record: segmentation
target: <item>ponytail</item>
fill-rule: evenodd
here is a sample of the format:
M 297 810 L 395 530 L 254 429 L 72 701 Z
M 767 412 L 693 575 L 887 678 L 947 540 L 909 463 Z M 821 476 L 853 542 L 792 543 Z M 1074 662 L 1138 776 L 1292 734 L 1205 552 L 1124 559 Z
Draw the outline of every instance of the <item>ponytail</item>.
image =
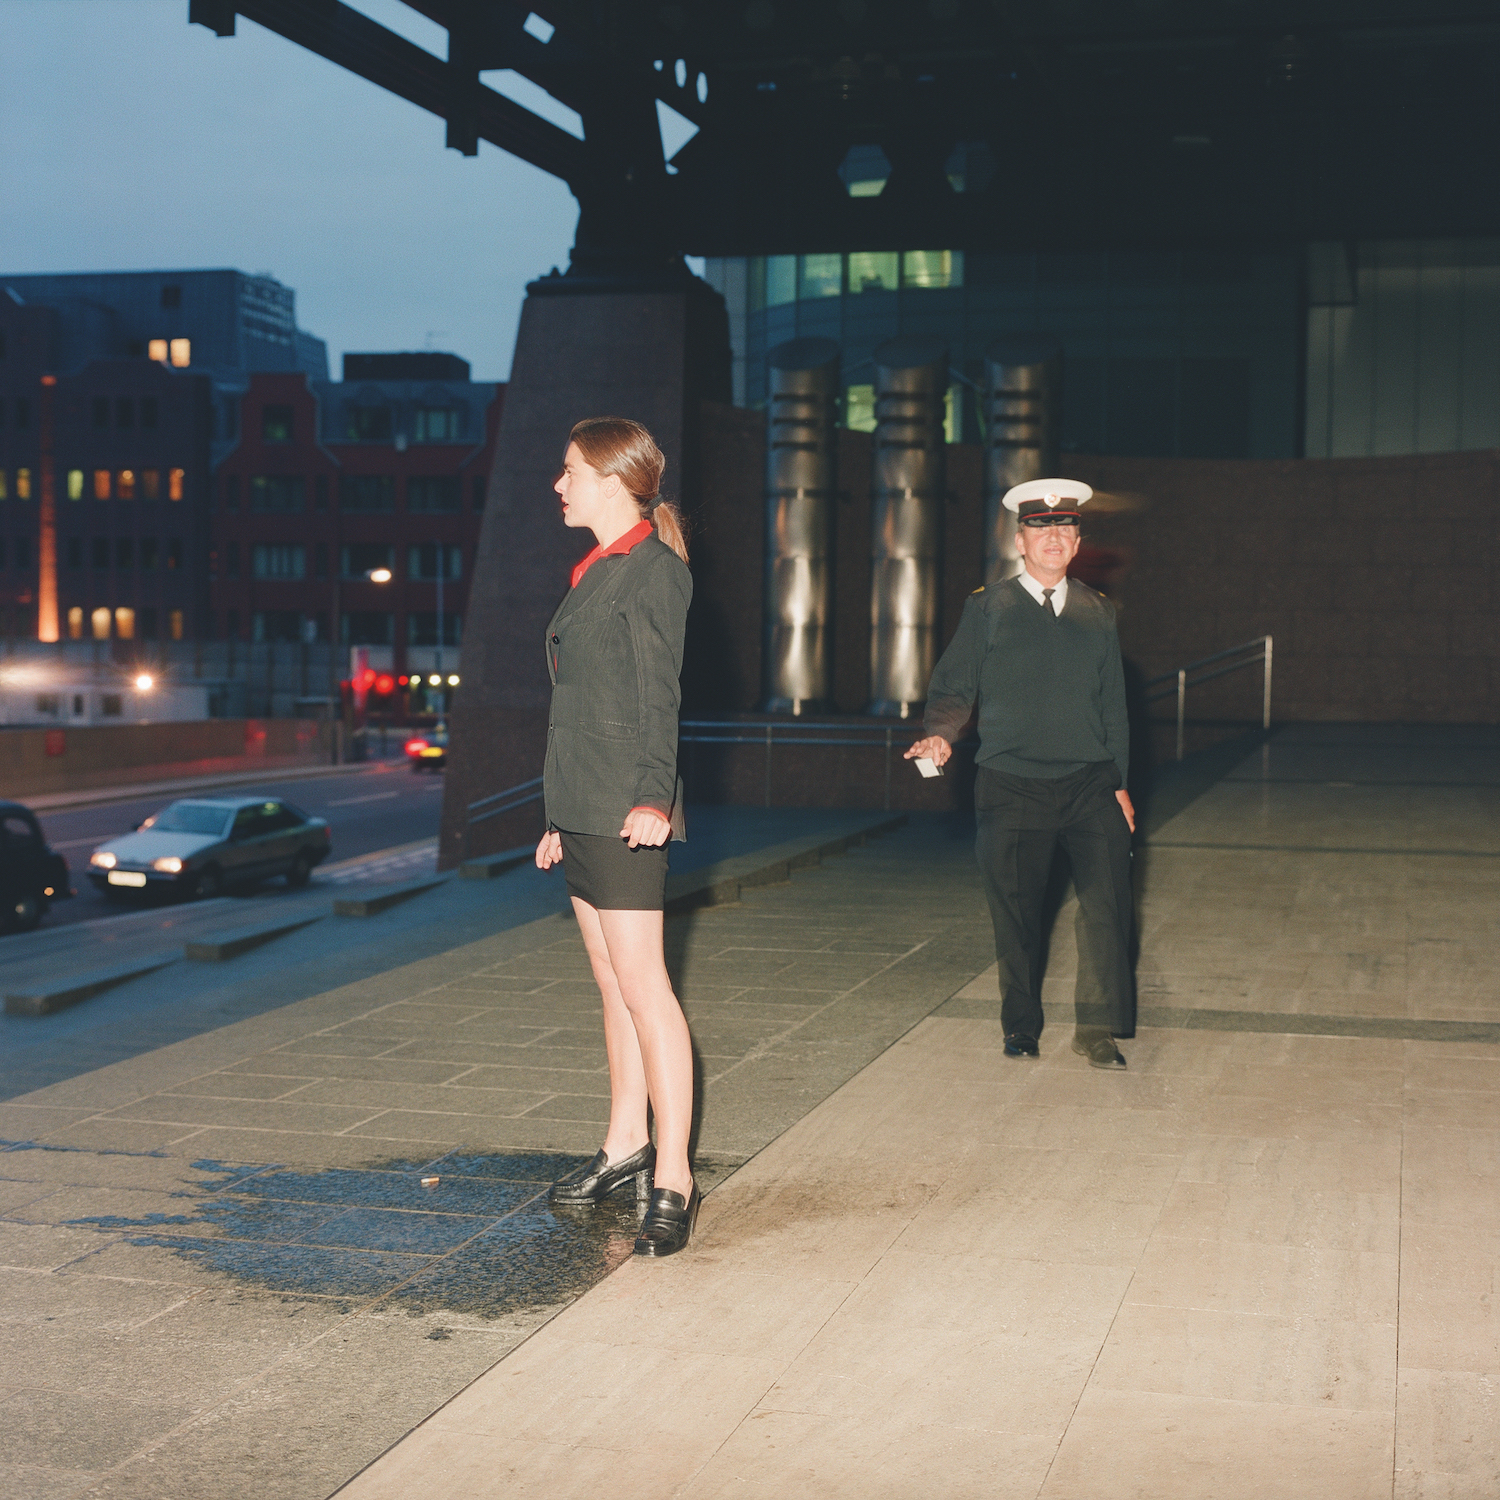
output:
M 686 564 L 689 560 L 686 534 L 687 528 L 683 516 L 672 503 L 662 499 L 647 515 L 653 522 L 659 539 L 666 545 Z

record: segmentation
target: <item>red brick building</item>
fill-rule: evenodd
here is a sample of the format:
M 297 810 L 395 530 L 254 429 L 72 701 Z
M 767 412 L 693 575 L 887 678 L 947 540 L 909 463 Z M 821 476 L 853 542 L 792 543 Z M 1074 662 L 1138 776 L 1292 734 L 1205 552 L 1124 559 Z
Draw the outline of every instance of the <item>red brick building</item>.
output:
M 334 642 L 345 675 L 349 648 L 366 647 L 370 667 L 397 675 L 432 672 L 440 662 L 445 675 L 459 670 L 463 617 L 505 387 L 468 381 L 465 362 L 446 355 L 346 356 L 345 373 L 372 377 L 325 384 L 301 374 L 255 374 L 241 403 L 238 444 L 219 465 L 214 480 L 210 593 L 213 634 L 244 642 Z

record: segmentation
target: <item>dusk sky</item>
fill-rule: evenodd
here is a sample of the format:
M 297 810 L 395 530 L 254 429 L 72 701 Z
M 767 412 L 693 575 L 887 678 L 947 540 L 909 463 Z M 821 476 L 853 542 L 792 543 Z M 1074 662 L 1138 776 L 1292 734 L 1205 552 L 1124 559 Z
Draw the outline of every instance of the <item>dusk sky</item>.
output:
M 577 213 L 566 185 L 482 142 L 477 159 L 444 148 L 444 122 L 241 18 L 236 38 L 222 39 L 187 21 L 188 0 L 2 0 L 0 27 L 0 274 L 225 267 L 270 272 L 295 291 L 298 325 L 327 340 L 334 378 L 344 350 L 448 349 L 471 360 L 475 379 L 507 377 L 525 283 L 556 265 L 565 269 Z M 396 0 L 356 0 L 357 8 L 443 56 L 446 34 Z

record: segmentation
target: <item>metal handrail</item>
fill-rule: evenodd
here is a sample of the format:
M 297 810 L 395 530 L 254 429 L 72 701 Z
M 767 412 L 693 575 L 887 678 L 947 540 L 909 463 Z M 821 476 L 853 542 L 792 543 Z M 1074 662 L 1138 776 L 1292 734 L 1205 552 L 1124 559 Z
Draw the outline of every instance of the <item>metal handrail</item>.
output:
M 1182 761 L 1185 751 L 1185 710 L 1187 689 L 1260 662 L 1263 666 L 1262 730 L 1269 731 L 1271 720 L 1273 637 L 1268 634 L 1149 679 L 1146 684 L 1148 703 L 1176 694 L 1176 759 Z M 1245 658 L 1205 673 L 1198 669 L 1238 656 Z M 1173 682 L 1174 686 L 1152 694 L 1149 689 L 1165 682 Z M 1255 655 L 1244 656 L 1247 651 Z
M 470 827 L 540 799 L 544 795 L 540 788 L 544 779 L 540 776 L 468 804 L 466 826 Z M 528 796 L 516 797 L 521 792 L 529 792 Z M 500 806 L 491 806 L 497 803 L 505 803 Z M 490 809 L 481 813 L 478 809 Z

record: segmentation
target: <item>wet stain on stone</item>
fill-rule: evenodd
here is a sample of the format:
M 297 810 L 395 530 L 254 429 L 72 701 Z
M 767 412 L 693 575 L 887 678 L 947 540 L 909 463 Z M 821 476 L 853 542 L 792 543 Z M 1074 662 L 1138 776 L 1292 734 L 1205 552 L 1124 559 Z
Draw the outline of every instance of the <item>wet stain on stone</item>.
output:
M 183 1213 L 97 1217 L 71 1221 L 124 1235 L 129 1244 L 167 1249 L 201 1267 L 258 1289 L 360 1302 L 380 1297 L 416 1316 L 447 1310 L 487 1320 L 565 1304 L 589 1289 L 630 1255 L 642 1212 L 627 1190 L 591 1209 L 553 1211 L 546 1202 L 547 1186 L 588 1158 L 540 1152 L 492 1153 L 458 1150 L 435 1160 L 388 1159 L 359 1168 L 298 1169 L 200 1160 L 191 1165 L 205 1180 L 184 1192 Z M 438 1176 L 437 1186 L 422 1188 L 421 1176 Z

